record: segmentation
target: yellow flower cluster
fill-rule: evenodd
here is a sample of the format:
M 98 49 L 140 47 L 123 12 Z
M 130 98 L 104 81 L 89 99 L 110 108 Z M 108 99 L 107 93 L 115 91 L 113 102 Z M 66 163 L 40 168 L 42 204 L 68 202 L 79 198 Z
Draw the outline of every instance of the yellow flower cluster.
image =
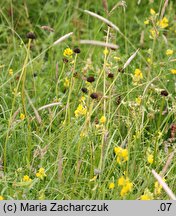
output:
M 154 9 L 152 7 L 150 10 L 150 14 L 153 15 L 157 14 L 156 13 Z
M 84 107 L 82 103 L 80 103 L 74 113 L 75 113 L 75 117 L 78 118 L 80 116 L 85 116 L 87 112 L 87 109 L 85 105 Z
M 69 48 L 66 48 L 63 53 L 64 56 L 67 57 L 71 57 L 73 54 L 73 50 Z
M 68 78 L 65 78 L 64 85 L 65 88 L 68 88 L 70 83 Z
M 121 58 L 116 56 L 115 55 L 114 60 L 119 61 L 121 60 Z
M 131 192 L 133 187 L 133 185 L 130 181 L 128 177 L 124 178 L 126 177 L 123 176 L 119 178 L 117 182 L 118 184 L 118 186 L 122 187 L 121 190 L 120 195 L 123 197 L 127 195 L 127 193 Z
M 9 75 L 12 76 L 13 74 L 13 69 L 9 69 Z
M 120 147 L 116 147 L 115 146 L 114 151 L 117 157 L 117 163 L 120 164 L 125 162 L 128 161 L 128 150 L 126 149 L 124 149 Z
M 24 175 L 26 176 L 23 176 L 23 181 L 26 182 L 31 182 L 32 180 L 28 175 Z
M 103 115 L 100 119 L 100 123 L 103 124 L 106 122 L 106 117 L 104 116 Z
M 25 119 L 25 116 L 22 112 L 20 115 L 20 119 L 23 120 Z
M 176 69 L 172 69 L 169 71 L 173 74 L 176 74 Z
M 163 19 L 157 22 L 157 24 L 160 28 L 164 29 L 164 28 L 168 27 L 169 23 L 168 19 L 165 17 Z
M 45 169 L 41 167 L 36 174 L 36 177 L 42 180 L 45 179 L 43 178 L 47 176 L 45 173 Z
M 133 81 L 135 85 L 136 84 L 142 79 L 143 79 L 143 75 L 140 69 L 135 69 L 133 77 Z
M 140 199 L 143 200 L 153 200 L 154 199 L 153 194 L 154 193 L 151 193 L 148 189 L 147 187 L 144 191 L 144 193 L 145 194 L 141 195 Z
M 173 50 L 169 49 L 166 50 L 166 55 L 169 56 L 173 54 Z
M 154 159 L 152 154 L 149 154 L 147 158 L 148 163 L 153 164 Z
M 151 39 L 155 39 L 159 34 L 159 32 L 157 31 L 158 30 L 153 28 L 149 30 L 151 35 L 150 36 Z
M 157 182 L 159 181 L 155 182 L 155 186 L 154 193 L 156 195 L 160 195 L 161 194 L 162 186 Z
M 144 24 L 147 25 L 149 24 L 149 20 L 148 19 L 144 21 Z
M 4 197 L 0 195 L 0 200 L 4 200 Z
M 142 101 L 142 97 L 140 96 L 135 99 L 137 105 L 140 106 Z
M 105 56 L 107 56 L 109 52 L 107 48 L 105 48 L 103 52 Z
M 114 189 L 115 185 L 112 181 L 109 185 L 109 189 L 112 189 L 110 190 Z

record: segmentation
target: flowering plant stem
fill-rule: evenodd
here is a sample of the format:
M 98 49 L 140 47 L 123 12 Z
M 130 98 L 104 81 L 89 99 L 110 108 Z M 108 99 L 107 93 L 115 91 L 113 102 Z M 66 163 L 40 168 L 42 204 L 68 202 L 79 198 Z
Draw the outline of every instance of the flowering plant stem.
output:
M 70 100 L 71 94 L 74 88 L 74 75 L 73 77 L 75 70 L 77 57 L 77 53 L 75 56 L 74 63 L 73 71 L 71 73 L 71 79 L 69 91 L 68 96 L 66 107 L 66 111 L 64 123 L 65 124 L 67 123 L 67 119 L 70 124 Z

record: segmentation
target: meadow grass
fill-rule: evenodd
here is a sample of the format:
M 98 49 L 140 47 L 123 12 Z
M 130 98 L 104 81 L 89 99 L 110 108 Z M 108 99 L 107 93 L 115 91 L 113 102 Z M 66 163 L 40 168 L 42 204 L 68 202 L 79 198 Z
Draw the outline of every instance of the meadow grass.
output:
M 19 1 L 15 3 L 11 0 L 1 0 L 0 5 L 0 47 L 1 51 L 0 60 L 0 199 L 104 199 L 145 200 L 174 198 L 176 190 L 176 161 L 175 156 L 176 130 L 176 121 L 175 117 L 176 109 L 175 95 L 176 57 L 175 39 L 176 35 L 176 9 L 173 1 L 156 0 L 142 1 L 91 1 L 62 1 L 58 0 L 44 1 Z M 173 196 L 169 196 L 156 179 L 155 171 L 161 176 L 161 181 L 165 182 L 173 192 Z

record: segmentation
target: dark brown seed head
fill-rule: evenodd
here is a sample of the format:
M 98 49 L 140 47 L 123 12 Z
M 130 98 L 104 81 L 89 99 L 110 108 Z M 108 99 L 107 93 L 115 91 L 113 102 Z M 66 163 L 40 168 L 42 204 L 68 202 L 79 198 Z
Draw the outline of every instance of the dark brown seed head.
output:
M 68 59 L 64 58 L 63 57 L 63 61 L 64 63 L 68 63 Z
M 93 93 L 89 96 L 93 99 L 97 99 L 98 98 L 98 94 L 97 93 Z
M 28 39 L 32 39 L 32 40 L 36 39 L 36 37 L 34 33 L 32 32 L 28 32 L 26 36 L 27 36 Z
M 99 124 L 99 120 L 96 116 L 94 122 L 96 123 L 94 124 Z
M 118 71 L 119 72 L 124 73 L 124 69 L 123 68 L 119 68 Z
M 108 76 L 108 78 L 114 78 L 114 74 L 113 73 L 109 73 Z
M 161 93 L 162 96 L 168 96 L 168 92 L 166 90 L 162 90 Z
M 76 49 L 73 49 L 74 53 L 78 54 L 82 51 L 78 48 L 74 48 Z
M 82 92 L 87 94 L 88 93 L 88 89 L 84 87 L 80 90 L 82 90 Z
M 95 81 L 95 78 L 92 76 L 91 76 L 87 78 L 87 82 L 90 82 L 91 83 Z
M 121 102 L 121 96 L 120 95 L 116 98 L 116 102 L 118 106 Z
M 33 74 L 33 77 L 37 77 L 37 73 L 35 71 Z
M 76 71 L 73 75 L 73 77 L 78 78 L 79 76 L 77 72 Z

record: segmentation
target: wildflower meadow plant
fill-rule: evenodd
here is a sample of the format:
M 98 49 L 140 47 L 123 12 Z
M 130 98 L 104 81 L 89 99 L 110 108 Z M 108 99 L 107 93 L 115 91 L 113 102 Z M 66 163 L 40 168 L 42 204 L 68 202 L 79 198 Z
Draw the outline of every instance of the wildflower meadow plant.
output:
M 176 124 L 175 112 L 176 108 L 175 96 L 176 86 L 176 59 L 175 48 L 176 26 L 175 19 L 176 9 L 173 1 L 121 1 L 87 1 L 85 5 L 80 1 L 55 1 L 52 5 L 45 1 L 26 1 L 23 5 L 18 1 L 4 1 L 1 11 L 1 29 L 0 93 L 0 132 L 1 136 L 0 165 L 0 200 L 9 199 L 70 200 L 74 199 L 111 200 L 149 200 L 158 199 L 162 200 L 175 199 L 175 172 L 176 160 L 175 156 Z

